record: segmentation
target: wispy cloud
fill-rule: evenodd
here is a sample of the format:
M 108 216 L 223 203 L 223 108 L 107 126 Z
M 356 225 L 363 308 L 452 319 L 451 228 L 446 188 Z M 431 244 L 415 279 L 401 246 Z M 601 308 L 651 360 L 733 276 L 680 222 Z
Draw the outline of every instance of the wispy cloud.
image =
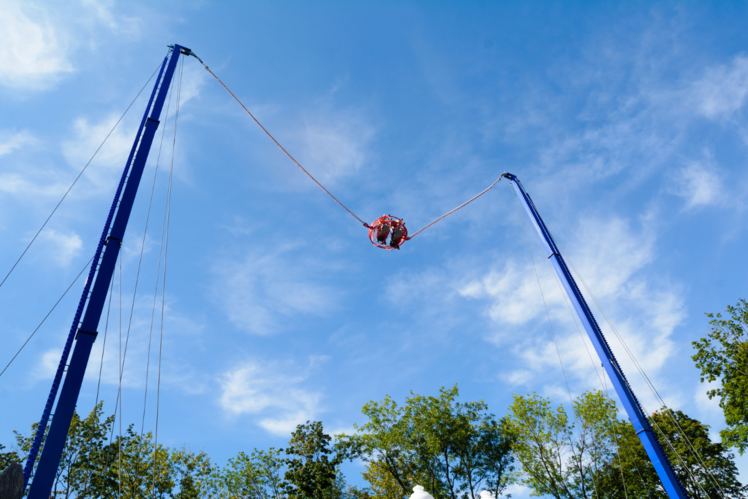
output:
M 22 130 L 18 132 L 9 130 L 0 130 L 0 156 L 6 155 L 27 145 L 31 145 L 37 141 L 30 132 L 26 130 Z
M 182 85 L 180 93 L 180 106 L 184 106 L 188 101 L 198 96 L 201 90 L 208 81 L 209 75 L 201 65 L 194 63 L 187 64 L 185 60 L 185 64 L 182 76 Z
M 114 12 L 113 8 L 116 3 L 112 0 L 82 0 L 81 5 L 84 15 L 79 18 L 81 22 L 91 25 L 100 25 L 109 31 L 119 35 L 125 35 L 130 38 L 134 38 L 139 35 L 142 27 L 142 20 L 136 17 L 125 14 L 121 12 Z
M 265 363 L 254 361 L 247 361 L 224 373 L 220 378 L 221 389 L 220 406 L 229 413 L 236 416 L 244 414 L 259 416 L 258 424 L 270 433 L 287 436 L 299 424 L 315 418 L 321 410 L 320 405 L 322 396 L 320 392 L 304 388 L 303 383 L 308 375 L 293 364 Z
M 486 319 L 484 339 L 502 349 L 511 349 L 516 366 L 509 365 L 497 375 L 506 382 L 518 386 L 546 386 L 545 392 L 551 394 L 561 378 L 558 357 L 546 314 L 547 307 L 562 360 L 573 389 L 578 382 L 585 386 L 600 386 L 599 361 L 586 334 L 570 311 L 564 293 L 544 255 L 532 241 L 536 267 L 529 262 L 529 256 L 508 258 L 500 265 L 490 267 L 481 274 L 473 268 L 466 274 L 465 269 L 450 269 L 435 286 L 434 278 L 407 279 L 409 295 L 420 307 L 422 303 L 442 303 L 445 293 L 473 302 Z M 663 277 L 642 272 L 656 257 L 654 217 L 647 213 L 637 224 L 619 217 L 582 219 L 575 234 L 568 239 L 578 241 L 565 248 L 597 299 L 605 308 L 621 336 L 649 376 L 660 381 L 664 379 L 658 375 L 677 349 L 671 338 L 673 331 L 685 318 L 684 299 L 680 288 Z M 636 367 L 601 315 L 595 311 L 602 327 L 623 367 L 638 388 L 648 391 L 636 374 Z M 651 406 L 657 404 L 645 396 L 644 400 Z M 588 302 L 594 310 L 594 303 L 588 294 Z M 538 277 L 542 291 L 538 287 Z
M 0 46 L 0 85 L 17 89 L 37 91 L 51 88 L 64 76 L 75 71 L 74 54 L 82 49 L 95 50 L 100 43 L 102 32 L 117 37 L 120 41 L 137 39 L 141 34 L 141 19 L 114 11 L 114 2 L 103 0 L 86 0 L 61 4 L 29 1 L 1 0 L 0 5 L 0 31 L 3 35 L 3 42 Z
M 11 0 L 4 0 L 0 5 L 0 31 L 3 35 L 3 42 L 0 46 L 0 84 L 13 88 L 38 89 L 45 88 L 53 84 L 60 75 L 71 72 L 74 68 L 69 60 L 67 44 L 48 15 L 46 9 L 27 3 L 22 4 Z
M 325 314 L 334 308 L 336 300 L 340 295 L 337 291 L 317 278 L 317 273 L 322 272 L 327 265 L 322 261 L 306 262 L 292 256 L 290 252 L 295 249 L 294 245 L 276 245 L 271 253 L 254 250 L 238 260 L 224 260 L 217 268 L 216 276 L 217 280 L 216 289 L 224 310 L 230 320 L 245 331 L 256 334 L 270 334 L 281 330 L 282 319 L 295 316 L 319 316 Z
M 45 254 L 49 255 L 53 261 L 62 267 L 68 267 L 72 262 L 80 253 L 83 246 L 82 240 L 78 234 L 72 231 L 67 233 L 61 232 L 51 229 L 47 229 L 40 234 L 39 241 L 47 247 Z
M 685 208 L 688 210 L 702 208 L 707 206 L 721 204 L 724 198 L 721 194 L 724 192 L 721 177 L 714 166 L 710 161 L 704 161 L 690 164 L 680 169 L 674 177 L 674 186 L 673 193 L 685 199 Z
M 111 192 L 124 166 L 133 143 L 136 129 L 134 118 L 130 120 L 125 118 L 111 134 L 104 145 L 98 152 L 88 168 L 83 181 L 89 183 L 89 188 L 85 189 L 87 193 L 96 195 L 105 192 Z M 69 165 L 76 171 L 83 167 L 89 160 L 118 120 L 120 116 L 111 115 L 99 121 L 93 122 L 84 117 L 77 118 L 72 124 L 73 136 L 62 143 L 62 152 Z
M 730 64 L 714 66 L 706 69 L 704 76 L 693 85 L 693 95 L 699 110 L 704 116 L 712 119 L 731 118 L 733 114 L 744 106 L 748 95 L 748 57 L 741 55 L 737 55 Z
M 353 108 L 336 108 L 326 102 L 304 112 L 290 144 L 293 149 L 298 151 L 298 158 L 323 184 L 332 185 L 341 180 L 356 173 L 365 165 L 372 161 L 371 143 L 375 136 L 377 129 L 365 112 L 361 109 Z

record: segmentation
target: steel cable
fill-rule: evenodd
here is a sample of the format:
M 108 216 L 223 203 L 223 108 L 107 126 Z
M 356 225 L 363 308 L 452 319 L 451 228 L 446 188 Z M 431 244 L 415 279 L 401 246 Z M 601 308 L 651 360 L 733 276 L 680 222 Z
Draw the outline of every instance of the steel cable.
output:
M 368 224 L 360 218 L 348 208 L 329 191 L 307 170 L 280 144 L 275 138 L 244 105 L 228 87 L 203 63 L 205 68 L 224 88 L 237 102 L 255 122 L 280 149 L 319 187 L 340 206 L 364 226 L 368 228 Z
M 594 294 L 566 252 L 554 236 L 551 234 L 558 247 L 584 287 L 591 297 L 622 346 L 647 385 L 665 410 L 668 416 L 674 424 L 686 443 L 689 450 L 701 465 L 711 480 L 720 491 L 723 497 L 725 494 L 718 482 L 693 446 L 690 440 L 680 426 L 676 419 L 672 416 L 671 411 L 657 390 L 649 377 L 641 366 L 631 350 Z M 658 427 L 658 431 L 664 436 L 664 433 Z M 672 446 L 668 440 L 667 444 L 672 448 Z
M 167 210 L 167 206 L 164 207 L 164 219 L 162 223 L 162 228 L 161 232 L 155 285 L 150 327 L 149 332 L 146 369 L 143 409 L 143 414 L 142 418 L 140 436 L 143 437 L 147 401 L 151 351 L 153 323 L 155 311 L 155 307 L 160 273 L 161 258 L 163 247 L 164 230 Z M 158 170 L 166 128 L 165 125 L 162 130 L 162 136 L 160 141 L 156 164 L 156 170 Z M 173 94 L 173 81 L 170 89 L 164 122 L 167 123 L 169 115 L 170 106 Z M 155 177 L 154 179 L 154 188 L 155 186 Z
M 62 203 L 77 182 L 93 160 L 129 110 L 156 73 L 161 65 L 160 63 L 152 74 L 120 117 L 91 157 L 69 187 L 60 200 L 29 243 L 0 283 L 0 288 L 4 284 L 41 232 Z
M 160 390 L 162 359 L 163 333 L 165 302 L 166 280 L 167 270 L 168 247 L 173 177 L 173 171 L 178 119 L 180 105 L 183 63 L 183 58 L 180 62 L 180 68 L 179 77 L 176 94 L 176 105 L 174 123 L 174 130 L 170 171 L 167 196 L 166 226 L 164 248 L 164 261 L 162 285 L 162 296 L 160 330 L 157 383 L 156 412 L 154 436 L 154 459 L 153 480 L 152 487 L 155 492 L 155 479 L 157 471 L 158 443 L 158 430 L 160 406 Z
M 503 178 L 504 174 L 502 174 L 498 179 L 487 188 L 475 196 L 452 210 L 441 216 L 422 228 L 417 231 L 406 239 L 410 240 L 428 228 L 450 215 L 467 205 L 489 191 Z
M 0 374 L 1 377 L 17 357 L 55 309 L 68 292 L 90 264 L 93 258 L 85 264 L 83 268 L 55 303 L 39 324 L 7 364 Z

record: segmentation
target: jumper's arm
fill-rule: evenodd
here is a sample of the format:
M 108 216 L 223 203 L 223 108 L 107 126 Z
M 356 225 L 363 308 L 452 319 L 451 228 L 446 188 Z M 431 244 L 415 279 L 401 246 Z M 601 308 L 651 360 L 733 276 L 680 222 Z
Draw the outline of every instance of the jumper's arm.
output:
M 540 237 L 552 265 L 573 305 L 575 310 L 592 342 L 604 368 L 614 387 L 664 487 L 670 498 L 686 499 L 688 497 L 677 477 L 634 393 L 623 373 L 614 355 L 565 262 L 554 240 L 532 201 L 515 175 L 506 172 L 503 176 L 509 180 L 519 200 Z

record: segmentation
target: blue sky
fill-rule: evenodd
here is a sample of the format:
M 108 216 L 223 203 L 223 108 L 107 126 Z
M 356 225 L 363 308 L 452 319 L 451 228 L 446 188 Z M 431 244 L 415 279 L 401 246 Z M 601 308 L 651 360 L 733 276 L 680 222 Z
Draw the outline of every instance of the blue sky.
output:
M 384 213 L 400 216 L 413 231 L 474 195 L 507 170 L 520 178 L 553 231 L 666 401 L 719 430 L 724 422 L 693 367 L 691 342 L 707 332 L 706 312 L 718 312 L 745 295 L 747 102 L 748 98 L 748 3 L 358 2 L 2 2 L 0 8 L 0 271 L 4 275 L 125 108 L 166 54 L 166 44 L 179 43 L 194 50 L 296 158 L 357 214 L 370 222 Z M 371 247 L 364 229 L 313 185 L 277 148 L 194 59 L 186 59 L 176 147 L 163 348 L 160 441 L 204 450 L 221 463 L 241 450 L 283 445 L 296 423 L 318 418 L 331 432 L 350 431 L 364 403 L 390 395 L 402 402 L 410 390 L 428 395 L 457 382 L 465 399 L 484 399 L 495 414 L 503 416 L 513 393 L 541 392 L 559 403 L 568 400 L 535 276 L 507 182 L 392 253 Z M 4 366 L 92 255 L 145 102 L 141 96 L 0 292 L 0 361 Z M 122 322 L 126 334 L 151 185 L 156 185 L 123 381 L 124 422 L 139 423 L 142 416 L 149 329 L 173 123 L 169 118 L 158 175 L 152 154 L 129 227 L 123 253 Z M 3 442 L 38 420 L 82 284 L 78 282 L 1 380 Z M 530 233 L 541 282 L 573 394 L 601 386 L 551 271 Z M 100 392 L 111 412 L 117 391 L 118 296 L 114 294 Z M 78 407 L 87 413 L 94 404 L 102 342 L 96 343 Z M 615 339 L 610 340 L 647 410 L 657 404 Z M 145 427 L 153 429 L 155 399 L 149 397 Z M 345 472 L 356 483 L 359 469 L 352 465 Z M 738 460 L 744 478 L 748 477 L 748 460 Z

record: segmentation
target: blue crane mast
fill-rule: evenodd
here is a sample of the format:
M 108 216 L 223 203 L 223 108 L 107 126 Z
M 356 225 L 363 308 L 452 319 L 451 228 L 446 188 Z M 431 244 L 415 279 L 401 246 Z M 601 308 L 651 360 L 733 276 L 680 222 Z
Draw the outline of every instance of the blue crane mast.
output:
M 668 458 L 664 452 L 652 427 L 592 313 L 566 264 L 557 245 L 531 199 L 516 176 L 505 172 L 503 176 L 508 179 L 541 240 L 551 263 L 574 307 L 601 361 L 602 365 L 611 381 L 634 427 L 636 433 L 643 445 L 667 493 L 670 498 L 686 499 L 688 496 L 676 475 Z
M 53 486 L 93 344 L 96 339 L 98 327 L 135 198 L 154 137 L 160 123 L 159 119 L 180 55 L 193 55 L 190 50 L 175 44 L 170 54 L 164 59 L 125 167 L 105 224 L 63 352 L 24 470 L 24 491 L 29 481 L 43 440 L 60 384 L 62 388 L 28 494 L 29 499 L 48 499 Z M 72 347 L 72 356 L 68 365 L 68 358 Z

